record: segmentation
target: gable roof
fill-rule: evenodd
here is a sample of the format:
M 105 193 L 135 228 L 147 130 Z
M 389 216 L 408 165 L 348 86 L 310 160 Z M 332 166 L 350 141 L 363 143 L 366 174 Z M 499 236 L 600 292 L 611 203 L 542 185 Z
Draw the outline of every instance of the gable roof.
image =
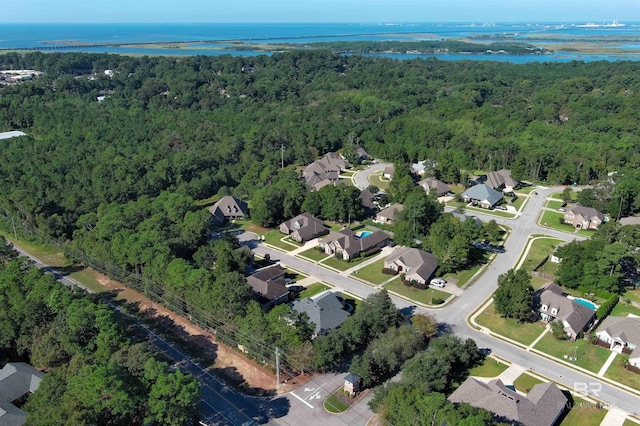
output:
M 27 393 L 36 391 L 39 386 L 41 380 L 45 374 L 37 370 L 29 364 L 21 362 L 7 363 L 0 371 L 0 401 L 11 402 Z
M 337 232 L 333 232 L 328 236 L 322 239 L 319 244 L 324 245 L 334 242 L 337 244 L 351 257 L 359 253 L 368 251 L 386 240 L 390 239 L 389 235 L 383 231 L 378 230 L 362 238 L 356 236 L 354 232 L 348 228 L 344 228 Z
M 297 232 L 303 240 L 311 239 L 318 235 L 326 233 L 328 229 L 320 219 L 318 219 L 310 214 L 305 212 L 289 220 L 282 223 L 281 227 L 286 227 L 289 233 Z
M 393 176 L 395 172 L 395 167 L 392 165 L 384 168 L 383 173 L 389 175 L 393 177 Z
M 504 186 L 507 187 L 515 187 L 520 183 L 511 177 L 511 171 L 506 169 L 501 169 L 501 170 L 489 172 L 486 176 L 486 183 L 492 188 L 500 188 Z
M 326 185 L 332 182 L 337 181 L 340 171 L 346 168 L 349 164 L 341 157 L 335 153 L 328 153 L 323 157 L 315 161 L 308 165 L 303 169 L 303 178 L 307 184 L 317 190 Z
M 247 277 L 247 281 L 251 286 L 257 297 L 258 302 L 263 305 L 271 301 L 277 300 L 289 294 L 284 277 L 285 271 L 280 265 L 275 265 L 273 266 L 261 269 L 252 275 Z
M 403 264 L 408 268 L 404 271 L 408 274 L 418 274 L 422 279 L 426 280 L 434 273 L 438 266 L 438 261 L 437 257 L 430 253 L 415 248 L 405 247 L 397 247 L 390 256 L 385 259 L 385 265 L 397 262 Z
M 6 132 L 1 132 L 0 135 L 0 140 L 5 139 L 14 138 L 12 137 L 26 136 L 27 134 L 21 131 L 10 131 Z
M 361 200 L 362 204 L 365 208 L 374 209 L 377 207 L 373 201 L 374 201 L 374 197 L 372 193 L 367 189 L 363 190 L 362 190 L 358 198 Z
M 342 298 L 334 292 L 326 292 L 315 299 L 307 298 L 293 302 L 292 308 L 298 312 L 307 314 L 310 322 L 315 323 L 315 334 L 318 335 L 338 327 L 349 317 L 349 313 L 344 310 L 344 303 Z
M 400 204 L 396 203 L 378 212 L 377 216 L 385 217 L 390 219 L 397 220 L 398 218 L 398 213 L 402 211 L 404 207 L 402 204 Z
M 562 288 L 554 284 L 545 289 L 540 295 L 540 303 L 548 307 L 546 313 L 554 316 L 559 319 L 568 323 L 570 327 L 576 334 L 583 330 L 596 313 L 587 307 L 576 302 L 562 295 Z M 557 314 L 551 314 L 553 308 L 557 310 Z
M 26 421 L 26 414 L 21 410 L 8 402 L 0 402 L 0 425 L 5 426 L 22 426 Z
M 496 191 L 487 185 L 485 184 L 478 184 L 468 189 L 461 194 L 462 197 L 466 197 L 470 199 L 482 201 L 486 201 L 493 206 L 503 198 L 502 194 Z
M 248 215 L 248 206 L 246 202 L 231 196 L 224 196 L 208 209 L 209 211 L 217 220 L 222 221 L 226 218 Z
M 604 331 L 608 333 L 613 338 L 619 338 L 625 343 L 629 342 L 639 347 L 640 347 L 640 318 L 634 317 L 624 317 L 608 316 L 601 324 L 598 330 L 599 332 Z
M 441 196 L 444 195 L 450 191 L 448 185 L 441 181 L 437 179 L 432 177 L 428 177 L 419 181 L 418 184 L 424 188 L 426 192 L 430 192 L 431 190 L 435 188 L 437 196 Z
M 460 209 L 457 208 L 450 213 L 461 222 L 465 222 L 466 220 L 471 219 L 474 221 L 477 226 L 482 227 L 482 221 L 478 218 L 474 216 L 467 215 L 460 210 Z
M 619 219 L 619 223 L 624 226 L 627 225 L 640 225 L 640 216 L 636 216 L 632 217 L 628 217 L 624 217 Z
M 567 211 L 567 213 L 582 216 L 586 220 L 590 221 L 596 219 L 596 218 L 603 222 L 605 215 L 595 209 L 590 207 L 586 207 L 578 203 L 577 203 Z
M 553 383 L 549 382 L 535 385 L 526 397 L 519 394 L 505 386 L 501 380 L 495 379 L 485 384 L 469 376 L 464 383 L 449 396 L 449 401 L 456 403 L 468 403 L 472 406 L 485 409 L 494 413 L 498 416 L 517 422 L 525 426 L 552 426 L 564 409 L 568 401 L 560 389 Z

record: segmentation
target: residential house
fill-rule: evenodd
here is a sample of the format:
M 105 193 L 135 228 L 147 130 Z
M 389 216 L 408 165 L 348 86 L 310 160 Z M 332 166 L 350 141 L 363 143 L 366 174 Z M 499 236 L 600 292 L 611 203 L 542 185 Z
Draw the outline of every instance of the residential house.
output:
M 383 173 L 383 177 L 390 180 L 394 178 L 393 177 L 395 172 L 395 167 L 392 165 L 384 168 Z
M 550 284 L 546 287 L 542 288 L 539 294 L 539 310 L 540 318 L 546 322 L 552 322 L 556 320 L 562 321 L 566 333 L 571 340 L 575 340 L 579 334 L 592 324 L 595 315 L 595 311 L 564 296 L 562 288 L 555 284 Z
M 252 287 L 256 300 L 264 309 L 268 309 L 278 304 L 288 302 L 290 293 L 286 286 L 285 275 L 285 270 L 279 265 L 276 265 L 264 268 L 247 277 L 247 281 Z
M 333 232 L 319 241 L 318 246 L 325 251 L 326 254 L 335 254 L 339 257 L 348 261 L 358 257 L 362 253 L 368 253 L 388 245 L 390 241 L 389 235 L 383 231 L 377 231 L 362 237 L 357 236 L 352 230 L 345 228 L 337 232 Z
M 9 131 L 7 132 L 0 132 L 0 140 L 5 139 L 14 138 L 12 137 L 26 136 L 27 134 L 21 131 Z
M 344 170 L 348 167 L 348 163 L 339 155 L 335 153 L 327 153 L 325 156 L 318 160 L 317 160 L 305 167 L 303 171 L 303 177 L 306 183 L 315 190 L 319 190 L 320 188 L 329 184 L 335 184 L 338 182 L 340 172 Z
M 279 228 L 281 233 L 285 234 L 295 241 L 303 243 L 315 238 L 329 233 L 329 228 L 325 226 L 323 222 L 306 212 L 280 224 Z
M 578 203 L 576 203 L 564 213 L 564 222 L 572 225 L 576 228 L 583 229 L 590 229 L 597 230 L 600 225 L 605 221 L 605 215 L 593 208 L 583 206 Z
M 493 207 L 503 199 L 502 194 L 485 184 L 479 184 L 474 186 L 473 186 L 462 193 L 461 196 L 464 202 L 471 203 L 488 209 Z
M 375 222 L 385 224 L 389 224 L 393 223 L 399 219 L 399 213 L 403 210 L 404 206 L 401 204 L 394 204 L 390 206 L 377 213 L 375 220 Z
M 451 191 L 448 185 L 441 181 L 432 177 L 430 177 L 419 181 L 418 184 L 429 194 L 431 190 L 435 190 L 436 195 L 439 197 L 447 195 Z
M 483 225 L 482 221 L 478 218 L 474 216 L 467 215 L 459 209 L 456 209 L 450 213 L 461 222 L 465 222 L 467 220 L 473 220 L 475 224 L 479 227 L 482 227 Z
M 515 424 L 526 426 L 553 426 L 561 416 L 567 406 L 568 400 L 561 390 L 552 382 L 535 384 L 525 397 L 504 385 L 503 381 L 496 379 L 484 383 L 474 378 L 470 377 L 449 396 L 448 400 L 456 404 L 467 403 L 475 407 L 485 409 L 494 413 L 498 420 L 506 419 Z
M 297 300 L 292 303 L 292 309 L 298 312 L 307 314 L 310 323 L 315 324 L 314 337 L 325 334 L 331 330 L 340 326 L 350 315 L 345 309 L 345 304 L 344 300 L 339 294 L 332 292 L 325 292 L 314 299 L 308 298 Z
M 424 175 L 425 171 L 428 166 L 427 164 L 427 160 L 422 160 L 412 164 L 411 167 L 411 172 L 420 176 Z
M 345 392 L 349 394 L 350 396 L 354 396 L 360 389 L 361 378 L 357 375 L 353 373 L 349 373 L 345 376 L 343 388 Z
M 415 248 L 405 247 L 396 247 L 392 254 L 387 257 L 384 261 L 384 268 L 392 270 L 398 273 L 405 273 L 405 280 L 411 282 L 416 282 L 420 284 L 427 284 L 434 275 L 438 265 L 438 261 L 437 257 L 430 253 Z
M 27 363 L 19 362 L 7 363 L 0 371 L 0 425 L 15 426 L 22 426 L 26 421 L 26 414 L 11 403 L 22 398 L 27 394 L 35 392 L 39 386 L 44 374 Z
M 355 155 L 357 160 L 361 162 L 363 161 L 370 160 L 371 158 L 364 148 L 360 147 L 357 147 L 355 151 Z
M 249 212 L 248 206 L 246 202 L 232 196 L 224 196 L 212 206 L 208 209 L 217 223 L 221 224 L 228 220 L 243 219 Z
M 377 205 L 375 202 L 375 198 L 373 194 L 368 190 L 370 189 L 366 189 L 361 191 L 359 198 L 362 203 L 363 207 L 365 207 L 365 209 L 371 210 L 375 210 L 377 209 Z
M 624 226 L 627 225 L 640 225 L 640 216 L 636 216 L 632 217 L 624 217 L 619 219 L 619 223 Z
M 623 317 L 609 316 L 600 325 L 596 334 L 599 340 L 609 344 L 611 350 L 620 353 L 624 350 L 630 350 L 629 361 L 630 365 L 640 368 L 640 318 L 636 317 Z
M 501 170 L 489 172 L 483 180 L 490 188 L 495 189 L 499 189 L 506 193 L 513 192 L 515 188 L 517 188 L 520 183 L 511 177 L 511 171 L 506 169 L 501 169 Z

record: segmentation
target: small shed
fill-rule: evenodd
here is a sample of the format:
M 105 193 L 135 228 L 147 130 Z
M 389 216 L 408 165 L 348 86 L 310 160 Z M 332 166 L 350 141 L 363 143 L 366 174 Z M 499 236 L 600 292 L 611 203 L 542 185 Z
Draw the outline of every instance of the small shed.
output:
M 357 375 L 349 372 L 345 378 L 344 387 L 344 391 L 350 394 L 350 396 L 354 396 L 358 392 L 360 391 L 360 386 L 361 378 Z

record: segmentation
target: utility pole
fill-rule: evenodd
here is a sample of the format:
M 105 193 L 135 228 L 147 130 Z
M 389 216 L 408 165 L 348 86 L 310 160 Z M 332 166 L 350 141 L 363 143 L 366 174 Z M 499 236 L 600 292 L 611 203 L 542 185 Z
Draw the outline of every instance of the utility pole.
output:
M 275 357 L 276 355 L 276 380 L 277 380 L 276 384 L 276 388 L 279 388 L 280 382 L 280 364 L 279 355 L 280 355 L 278 346 L 277 348 L 276 346 Z
M 284 151 L 285 149 L 283 144 L 281 144 L 281 169 L 285 168 L 284 167 Z

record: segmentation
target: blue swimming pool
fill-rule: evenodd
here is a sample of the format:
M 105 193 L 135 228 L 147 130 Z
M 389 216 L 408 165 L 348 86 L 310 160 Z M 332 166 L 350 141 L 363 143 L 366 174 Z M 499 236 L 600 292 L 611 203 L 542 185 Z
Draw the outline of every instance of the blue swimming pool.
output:
M 574 298 L 574 301 L 593 310 L 597 310 L 598 306 L 588 300 L 579 298 Z
M 359 237 L 362 238 L 367 237 L 367 236 L 372 234 L 372 232 L 368 231 L 364 231 L 360 233 Z

